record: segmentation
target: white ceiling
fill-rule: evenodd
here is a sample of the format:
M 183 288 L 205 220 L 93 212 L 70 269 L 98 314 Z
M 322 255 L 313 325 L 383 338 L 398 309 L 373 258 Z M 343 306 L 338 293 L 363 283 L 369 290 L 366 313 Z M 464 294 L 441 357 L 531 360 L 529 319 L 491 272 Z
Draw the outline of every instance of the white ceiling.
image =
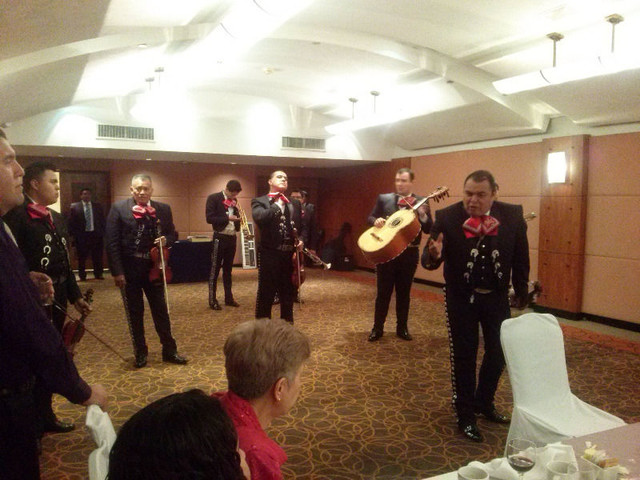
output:
M 411 150 L 545 132 L 550 118 L 563 115 L 576 124 L 586 127 L 640 122 L 640 69 L 506 96 L 493 89 L 492 81 L 552 66 L 552 43 L 545 35 L 559 31 L 566 37 L 557 44 L 558 64 L 593 58 L 610 50 L 612 28 L 603 18 L 616 12 L 626 19 L 616 27 L 616 51 L 637 55 L 640 42 L 640 0 L 317 0 L 239 54 L 218 63 L 211 34 L 235 3 L 252 0 L 82 0 L 3 0 L 0 13 L 0 123 L 18 124 L 47 113 L 58 118 L 71 108 L 88 112 L 98 122 L 135 122 L 128 110 L 147 92 L 172 92 L 174 99 L 167 110 L 175 119 L 262 128 L 250 118 L 264 102 L 286 118 L 279 131 L 283 135 L 330 138 L 324 126 L 352 118 L 363 119 L 374 114 L 373 90 L 381 93 L 375 99 L 376 114 L 391 112 L 410 118 L 373 128 L 363 134 L 359 145 L 372 138 L 398 149 Z M 231 154 L 233 148 L 209 144 L 192 151 Z M 253 0 L 263 6 L 292 0 Z M 359 155 L 368 156 L 364 146 Z M 174 150 L 191 150 L 183 145 Z

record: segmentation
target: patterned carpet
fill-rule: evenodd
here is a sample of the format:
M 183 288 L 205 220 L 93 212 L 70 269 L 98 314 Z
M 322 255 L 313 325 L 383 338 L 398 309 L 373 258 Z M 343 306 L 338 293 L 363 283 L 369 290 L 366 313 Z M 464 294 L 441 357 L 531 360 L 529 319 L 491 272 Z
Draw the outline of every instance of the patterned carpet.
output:
M 277 419 L 267 432 L 286 449 L 289 459 L 283 468 L 285 477 L 303 480 L 418 479 L 454 470 L 474 459 L 486 461 L 502 454 L 508 427 L 478 420 L 486 439 L 481 445 L 471 443 L 458 436 L 450 402 L 449 355 L 442 297 L 416 285 L 412 294 L 410 328 L 415 340 L 408 343 L 395 337 L 395 314 L 390 315 L 385 336 L 374 345 L 366 341 L 372 323 L 375 288 L 372 274 L 310 270 L 302 291 L 304 304 L 295 311 L 296 326 L 311 337 L 313 352 L 303 374 L 303 391 L 297 404 L 287 416 Z M 111 392 L 111 404 L 108 410 L 116 429 L 139 408 L 165 395 L 195 387 L 208 391 L 225 390 L 222 347 L 226 335 L 237 324 L 254 316 L 257 271 L 235 269 L 234 291 L 241 308 L 213 312 L 208 308 L 206 283 L 169 285 L 173 328 L 180 352 L 191 360 L 185 367 L 161 363 L 160 346 L 151 321 L 145 321 L 150 354 L 148 367 L 136 371 L 132 366 L 133 354 L 119 295 L 111 280 L 81 282 L 81 288 L 94 287 L 94 312 L 87 320 L 90 329 L 120 350 L 126 363 L 87 334 L 77 349 L 76 362 L 85 380 L 103 383 Z M 630 422 L 640 422 L 640 345 L 568 327 L 564 331 L 571 388 L 577 396 Z M 85 410 L 56 396 L 56 411 L 61 418 L 74 420 L 80 428 L 69 434 L 49 435 L 43 439 L 42 472 L 43 479 L 87 479 L 87 458 L 94 445 L 83 427 Z M 498 389 L 497 404 L 501 411 L 511 409 L 511 392 L 506 372 Z

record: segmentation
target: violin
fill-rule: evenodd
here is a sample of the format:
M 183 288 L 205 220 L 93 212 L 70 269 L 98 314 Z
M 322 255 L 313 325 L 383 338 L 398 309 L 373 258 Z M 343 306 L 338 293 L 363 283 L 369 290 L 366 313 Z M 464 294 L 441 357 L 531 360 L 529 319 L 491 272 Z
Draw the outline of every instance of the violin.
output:
M 300 253 L 295 247 L 292 256 L 293 270 L 291 279 L 294 286 L 298 289 L 305 280 L 304 261 Z M 292 231 L 293 235 L 294 245 L 296 247 L 299 242 L 297 233 L 297 229 L 293 228 Z
M 150 257 L 153 263 L 153 265 L 149 273 L 149 281 L 156 284 L 165 283 L 170 283 L 172 279 L 172 271 L 168 263 L 169 257 L 169 248 L 163 245 L 161 249 L 157 246 L 154 246 L 150 251 Z
M 64 323 L 62 331 L 63 343 L 69 352 L 73 357 L 75 346 L 79 343 L 85 332 L 84 322 L 90 312 L 83 313 L 79 319 L 72 319 Z M 83 297 L 88 304 L 92 303 L 92 299 L 94 290 L 90 288 L 86 292 Z

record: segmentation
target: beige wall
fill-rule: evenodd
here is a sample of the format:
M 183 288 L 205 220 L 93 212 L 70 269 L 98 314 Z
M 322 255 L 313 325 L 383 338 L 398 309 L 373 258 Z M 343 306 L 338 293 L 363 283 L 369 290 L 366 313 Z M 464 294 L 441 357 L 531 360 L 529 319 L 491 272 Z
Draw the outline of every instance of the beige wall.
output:
M 583 312 L 639 323 L 640 321 L 640 133 L 591 137 L 588 169 L 588 195 L 585 252 L 585 270 Z

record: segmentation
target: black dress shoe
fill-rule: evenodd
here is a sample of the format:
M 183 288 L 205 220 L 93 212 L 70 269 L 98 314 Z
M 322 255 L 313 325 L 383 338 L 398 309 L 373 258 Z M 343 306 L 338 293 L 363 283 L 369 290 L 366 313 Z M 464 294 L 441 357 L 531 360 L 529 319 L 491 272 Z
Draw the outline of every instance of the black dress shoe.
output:
M 467 438 L 475 442 L 479 443 L 483 441 L 483 438 L 476 424 L 460 424 L 458 428 L 463 435 Z
M 53 433 L 66 433 L 71 431 L 75 429 L 75 425 L 69 422 L 65 422 L 55 419 L 54 421 L 48 422 L 44 425 L 44 432 Z
M 217 300 L 215 300 L 211 305 L 210 303 L 210 308 L 213 310 L 218 310 L 216 311 L 222 310 L 222 309 Z
M 490 407 L 492 408 L 486 409 L 477 409 L 476 412 L 482 415 L 491 421 L 496 423 L 503 424 L 509 424 L 511 419 L 507 416 L 501 414 L 496 410 L 495 406 Z
M 136 354 L 135 356 L 135 360 L 134 364 L 136 368 L 141 368 L 147 365 L 147 354 Z
M 370 334 L 367 341 L 372 342 L 379 340 L 383 335 L 383 331 L 381 330 L 373 329 Z
M 396 335 L 400 338 L 407 341 L 411 341 L 413 338 L 409 333 L 407 329 L 405 329 L 397 331 Z
M 187 364 L 188 360 L 184 357 L 180 356 L 177 352 L 175 352 L 171 354 L 163 354 L 162 358 L 163 362 L 171 363 L 180 365 L 184 365 Z
M 240 307 L 240 304 L 234 300 L 229 300 L 231 301 L 225 301 L 225 305 L 235 307 Z

